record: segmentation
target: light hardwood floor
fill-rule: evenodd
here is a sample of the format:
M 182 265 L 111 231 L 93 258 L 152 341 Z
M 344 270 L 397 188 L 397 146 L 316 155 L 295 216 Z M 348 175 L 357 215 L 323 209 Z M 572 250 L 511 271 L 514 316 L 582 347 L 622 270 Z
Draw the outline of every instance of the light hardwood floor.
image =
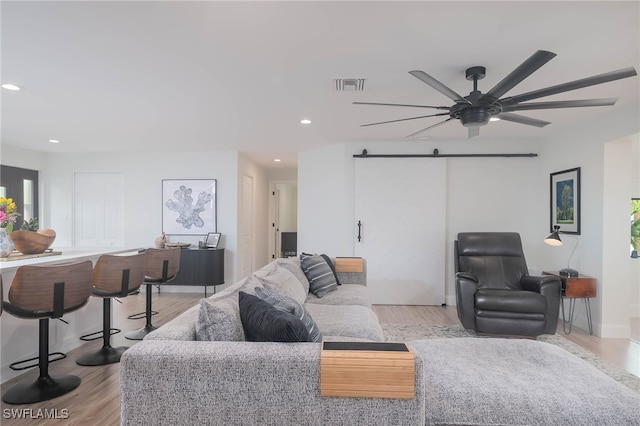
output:
M 120 420 L 119 413 L 120 401 L 119 382 L 120 364 L 96 367 L 83 367 L 76 364 L 75 359 L 82 354 L 99 349 L 102 340 L 85 343 L 80 347 L 69 352 L 66 359 L 50 364 L 50 375 L 73 374 L 80 376 L 83 381 L 77 389 L 68 394 L 53 400 L 35 404 L 15 405 L 2 404 L 2 417 L 0 421 L 1 425 L 98 425 L 102 426 L 119 425 Z M 600 339 L 574 327 L 571 335 L 565 335 L 559 327 L 558 332 L 579 345 L 614 364 L 623 368 L 640 377 L 640 345 L 627 339 Z M 374 309 L 382 323 L 458 324 L 456 307 L 375 305 Z M 160 313 L 153 317 L 153 324 L 159 326 L 195 304 L 203 297 L 202 293 L 196 294 L 153 292 L 153 308 Z M 122 299 L 126 313 L 134 313 L 144 310 L 145 298 L 143 294 Z M 128 320 L 124 317 L 114 318 L 113 325 L 126 331 L 138 328 L 144 324 L 144 320 Z M 14 384 L 26 380 L 35 380 L 38 374 L 37 367 L 22 375 L 1 385 L 3 392 Z M 112 337 L 112 346 L 131 346 L 137 342 L 126 340 L 120 332 Z M 46 410 L 61 417 L 68 412 L 68 419 L 31 419 L 43 413 L 37 410 Z M 12 412 L 6 410 L 13 410 L 27 416 L 28 420 L 9 418 Z M 37 336 L 33 336 L 34 347 L 37 347 Z

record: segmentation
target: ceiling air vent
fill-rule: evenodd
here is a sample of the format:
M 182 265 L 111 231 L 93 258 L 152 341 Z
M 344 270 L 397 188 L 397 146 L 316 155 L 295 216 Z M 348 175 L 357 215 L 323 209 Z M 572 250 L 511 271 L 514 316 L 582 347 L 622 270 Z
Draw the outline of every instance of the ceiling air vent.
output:
M 335 80 L 335 91 L 364 91 L 366 78 L 339 78 Z

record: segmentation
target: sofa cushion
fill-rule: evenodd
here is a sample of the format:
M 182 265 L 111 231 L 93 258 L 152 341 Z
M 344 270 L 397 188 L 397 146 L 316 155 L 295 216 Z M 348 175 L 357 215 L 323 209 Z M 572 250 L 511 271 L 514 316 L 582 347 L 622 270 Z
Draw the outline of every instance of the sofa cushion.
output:
M 343 284 L 337 288 L 337 290 L 329 293 L 320 298 L 317 297 L 310 293 L 307 297 L 305 303 L 318 304 L 343 305 L 355 305 L 364 306 L 370 308 L 372 307 L 370 299 L 369 291 L 366 286 L 355 284 Z
M 240 317 L 239 305 L 235 297 L 226 297 L 220 300 L 201 299 L 198 319 L 196 323 L 196 340 L 203 341 L 244 341 L 245 337 Z
M 337 283 L 333 272 L 323 257 L 314 255 L 312 256 L 304 256 L 301 260 L 301 265 L 302 269 L 310 283 L 310 292 L 318 297 L 322 297 L 326 294 L 337 289 Z
M 280 266 L 276 262 L 272 262 L 255 272 L 253 276 L 259 280 L 262 286 L 278 293 L 289 297 L 301 303 L 304 303 L 307 293 L 298 279 L 292 272 L 285 268 Z
M 300 260 L 298 257 L 290 257 L 288 258 L 280 258 L 276 259 L 273 263 L 288 270 L 293 273 L 300 282 L 304 290 L 305 294 L 309 294 L 309 282 L 306 276 L 302 270 Z
M 278 309 L 256 296 L 239 291 L 239 304 L 240 316 L 242 324 L 247 341 L 260 342 L 305 342 L 309 341 L 309 334 L 305 326 L 300 319 L 289 313 Z
M 276 308 L 289 313 L 295 316 L 301 320 L 309 333 L 310 341 L 315 342 L 322 342 L 322 334 L 312 317 L 303 305 L 291 298 L 261 287 L 256 287 L 255 291 L 257 296 L 270 304 Z
M 324 336 L 336 336 L 360 338 L 375 341 L 384 341 L 384 335 L 377 316 L 374 311 L 364 306 L 348 305 L 336 305 L 314 304 L 307 303 L 305 306 L 318 325 Z
M 245 339 L 239 314 L 238 297 L 238 291 L 244 291 L 251 294 L 255 294 L 255 288 L 261 287 L 261 283 L 254 277 L 250 276 L 229 287 L 221 292 L 213 295 L 209 299 L 201 299 L 199 312 L 195 327 L 195 340 L 224 341 L 244 341 Z

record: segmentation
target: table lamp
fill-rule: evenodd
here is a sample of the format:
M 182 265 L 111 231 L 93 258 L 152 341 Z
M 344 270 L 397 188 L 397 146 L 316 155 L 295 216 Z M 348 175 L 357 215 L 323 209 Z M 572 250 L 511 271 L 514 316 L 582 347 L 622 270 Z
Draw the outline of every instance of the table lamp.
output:
M 577 247 L 579 241 L 576 237 L 576 243 L 567 261 L 567 268 L 561 269 L 559 272 L 560 275 L 566 277 L 578 277 L 579 275 L 578 271 L 569 267 L 571 259 Z M 562 246 L 563 243 L 559 235 L 560 231 L 559 232 L 560 226 L 554 225 L 554 230 L 551 234 L 544 239 L 545 243 L 552 246 Z

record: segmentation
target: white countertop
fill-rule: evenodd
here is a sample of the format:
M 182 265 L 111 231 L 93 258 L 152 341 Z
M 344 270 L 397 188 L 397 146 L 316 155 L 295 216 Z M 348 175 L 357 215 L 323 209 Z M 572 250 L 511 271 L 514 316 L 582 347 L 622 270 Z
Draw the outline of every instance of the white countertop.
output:
M 91 258 L 105 254 L 113 254 L 134 253 L 143 248 L 109 247 L 101 247 L 97 248 L 55 248 L 53 252 L 61 252 L 61 255 L 54 255 L 18 260 L 10 260 L 0 262 L 0 271 L 7 271 L 26 265 L 32 265 L 58 263 L 64 263 L 76 260 L 81 260 L 85 258 Z

